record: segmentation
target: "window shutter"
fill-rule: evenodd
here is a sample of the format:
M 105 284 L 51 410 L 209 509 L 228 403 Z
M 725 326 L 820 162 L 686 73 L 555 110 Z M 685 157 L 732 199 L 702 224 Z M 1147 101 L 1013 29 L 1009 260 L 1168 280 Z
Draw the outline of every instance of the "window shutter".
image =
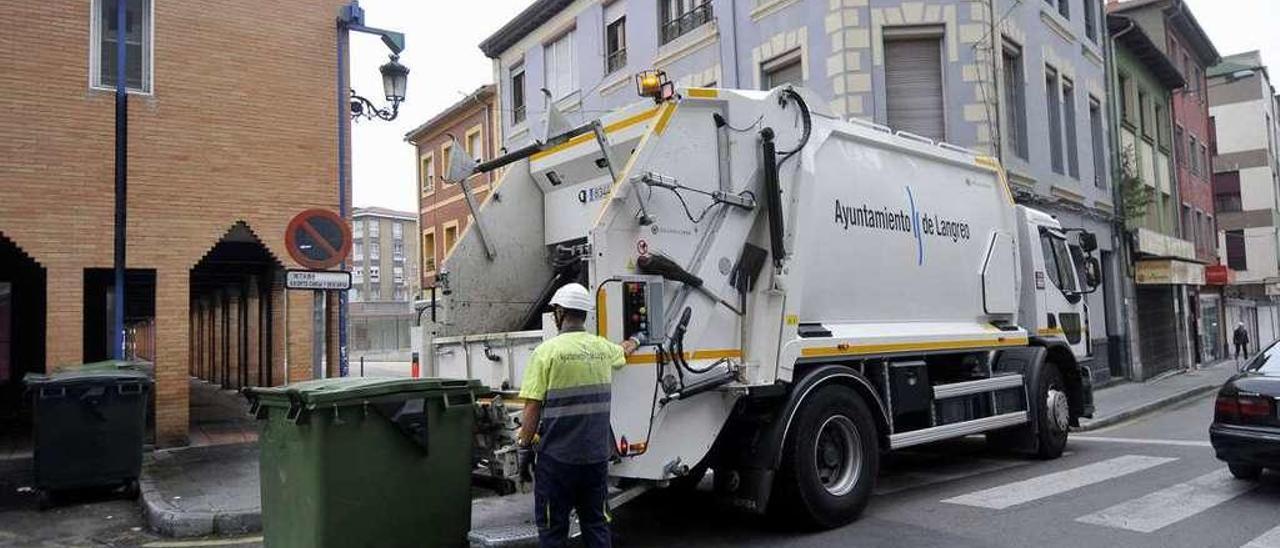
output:
M 927 39 L 898 39 L 885 41 L 885 70 L 888 125 L 896 130 L 901 130 L 938 140 L 945 140 L 945 129 L 940 39 L 931 38 Z

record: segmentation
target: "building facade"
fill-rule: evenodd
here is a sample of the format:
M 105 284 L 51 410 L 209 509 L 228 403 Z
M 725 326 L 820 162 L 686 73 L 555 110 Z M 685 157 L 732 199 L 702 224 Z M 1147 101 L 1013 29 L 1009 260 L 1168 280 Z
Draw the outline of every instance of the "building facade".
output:
M 1277 232 L 1280 221 L 1280 162 L 1275 144 L 1280 137 L 1274 88 L 1258 51 L 1224 56 L 1221 63 L 1209 69 L 1207 86 L 1217 143 L 1213 158 L 1214 186 L 1219 231 L 1218 236 L 1223 262 L 1235 273 L 1235 283 L 1224 288 L 1226 311 L 1224 328 L 1228 333 L 1240 322 L 1252 332 L 1255 343 L 1266 344 L 1280 335 L 1280 323 L 1274 301 L 1280 294 L 1280 243 Z M 1224 336 L 1224 347 L 1231 342 Z
M 405 361 L 409 359 L 410 349 L 409 333 L 415 317 L 411 306 L 420 286 L 417 217 L 412 211 L 399 211 L 376 207 L 356 207 L 353 213 L 351 226 L 353 241 L 351 264 L 352 288 L 349 293 L 350 351 L 352 361 L 364 358 L 377 361 Z
M 0 105 L 32 123 L 0 123 L 0 294 L 8 295 L 0 338 L 8 347 L 1 402 L 17 402 L 22 374 L 111 356 L 112 306 L 123 306 L 135 348 L 143 345 L 155 365 L 155 436 L 160 447 L 185 444 L 190 426 L 189 381 L 194 375 L 228 387 L 277 384 L 312 376 L 314 337 L 324 340 L 322 359 L 336 364 L 336 297 L 327 300 L 316 332 L 312 294 L 283 290 L 283 269 L 295 266 L 285 249 L 285 226 L 293 215 L 309 208 L 337 209 L 338 205 L 335 21 L 341 1 L 274 3 L 271 17 L 261 17 L 259 3 L 231 0 L 213 15 L 203 4 L 128 0 L 128 125 L 127 286 L 125 303 L 111 302 L 114 220 L 114 25 L 112 0 L 87 0 L 57 6 L 20 2 L 6 8 L 20 22 L 0 34 Z M 244 101 L 246 94 L 272 100 Z
M 494 62 L 504 144 L 511 149 L 542 137 L 546 107 L 552 103 L 575 124 L 636 101 L 633 74 L 646 69 L 662 69 L 679 85 L 766 89 L 789 83 L 803 86 L 822 96 L 836 115 L 865 119 L 1002 158 L 1018 200 L 1056 215 L 1065 226 L 1085 228 L 1099 236 L 1104 277 L 1102 289 L 1087 296 L 1094 333 L 1095 371 L 1103 381 L 1110 371 L 1109 362 L 1122 360 L 1119 343 L 1125 330 L 1119 289 L 1121 273 L 1112 226 L 1115 219 L 1107 145 L 1108 133 L 1103 8 L 1101 0 L 982 1 L 796 0 L 539 0 L 479 45 Z
M 1129 215 L 1124 216 L 1134 265 L 1133 291 L 1137 313 L 1130 316 L 1135 351 L 1128 377 L 1141 380 L 1194 363 L 1196 333 L 1188 305 L 1194 288 L 1204 284 L 1204 267 L 1197 259 L 1195 245 L 1183 234 L 1179 219 L 1179 194 L 1175 176 L 1171 105 L 1173 95 L 1186 84 L 1180 72 L 1141 27 L 1127 16 L 1107 15 L 1111 39 L 1116 109 L 1114 121 L 1118 138 L 1115 163 L 1119 166 L 1116 184 Z
M 1186 85 L 1172 92 L 1171 107 L 1173 120 L 1171 137 L 1177 195 L 1176 217 L 1182 239 L 1193 243 L 1195 261 L 1207 265 L 1218 264 L 1211 165 L 1210 161 L 1213 144 L 1206 76 L 1207 69 L 1220 61 L 1220 56 L 1213 44 L 1183 0 L 1134 0 L 1108 3 L 1109 12 L 1126 18 L 1141 28 L 1181 73 Z M 1186 312 L 1197 336 L 1193 339 L 1193 362 L 1207 362 L 1221 357 L 1222 320 L 1223 314 L 1221 285 L 1188 285 L 1185 305 L 1180 308 Z
M 425 290 L 434 286 L 437 269 L 473 218 L 461 184 L 445 180 L 452 148 L 461 144 L 469 157 L 482 161 L 497 156 L 500 146 L 496 138 L 499 119 L 495 85 L 485 85 L 405 135 L 405 139 L 415 147 L 415 157 L 418 168 L 419 214 L 421 260 L 420 265 L 421 287 Z M 487 198 L 491 185 L 498 180 L 501 172 L 491 172 L 474 176 L 466 181 L 477 205 Z

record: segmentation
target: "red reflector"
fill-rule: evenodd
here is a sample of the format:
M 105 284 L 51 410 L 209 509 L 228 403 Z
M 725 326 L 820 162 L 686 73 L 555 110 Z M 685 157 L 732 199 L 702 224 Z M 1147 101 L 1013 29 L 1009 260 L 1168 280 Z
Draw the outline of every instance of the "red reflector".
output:
M 1273 413 L 1273 403 L 1271 399 L 1257 396 L 1240 396 L 1238 399 L 1239 414 L 1248 417 L 1270 417 Z
M 1220 396 L 1216 399 L 1215 406 L 1215 414 L 1220 418 L 1234 418 L 1238 416 L 1240 412 L 1239 405 L 1235 397 L 1227 396 Z

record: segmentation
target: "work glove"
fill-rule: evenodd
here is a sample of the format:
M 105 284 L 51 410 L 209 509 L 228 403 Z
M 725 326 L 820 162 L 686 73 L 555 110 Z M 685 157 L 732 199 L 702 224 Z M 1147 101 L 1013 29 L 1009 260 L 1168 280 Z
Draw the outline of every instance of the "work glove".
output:
M 529 482 L 533 480 L 534 454 L 534 449 L 530 446 L 524 446 L 522 447 L 517 447 L 517 458 L 519 471 L 521 480 L 525 482 Z

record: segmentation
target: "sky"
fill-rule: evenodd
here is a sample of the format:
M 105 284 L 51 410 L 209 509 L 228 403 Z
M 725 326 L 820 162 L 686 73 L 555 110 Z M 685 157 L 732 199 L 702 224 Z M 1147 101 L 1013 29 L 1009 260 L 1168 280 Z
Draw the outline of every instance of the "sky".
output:
M 355 206 L 379 206 L 408 211 L 416 209 L 416 162 L 413 148 L 403 140 L 403 135 L 484 84 L 492 82 L 492 63 L 480 51 L 477 45 L 530 4 L 533 0 L 472 0 L 465 2 L 448 2 L 437 0 L 361 0 L 367 25 L 406 33 L 406 47 L 400 61 L 410 68 L 406 100 L 396 121 L 360 120 L 353 126 L 353 199 Z M 1221 54 L 1225 55 L 1260 49 L 1264 62 L 1280 64 L 1280 0 L 1185 0 Z M 373 35 L 352 34 L 351 77 L 354 90 L 380 105 L 385 104 L 378 67 L 387 61 L 388 49 Z

